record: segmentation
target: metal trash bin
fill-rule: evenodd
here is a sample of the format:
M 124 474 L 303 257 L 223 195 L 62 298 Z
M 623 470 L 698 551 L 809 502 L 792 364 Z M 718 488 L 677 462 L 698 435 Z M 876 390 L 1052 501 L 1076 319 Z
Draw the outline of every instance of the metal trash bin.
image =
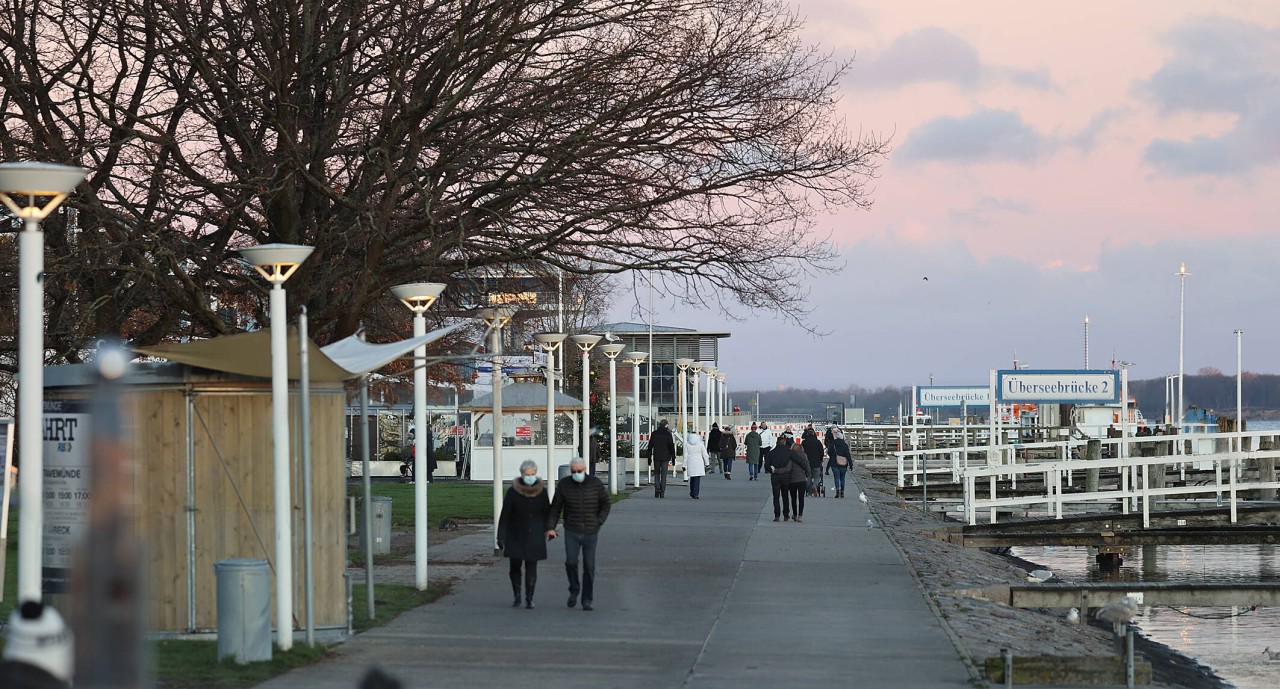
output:
M 237 664 L 272 660 L 272 634 L 270 604 L 270 577 L 268 564 L 264 559 L 227 559 L 215 563 L 217 626 L 217 660 L 232 656 Z
M 392 498 L 387 496 L 371 496 L 373 543 L 373 554 L 386 554 L 390 552 L 392 507 Z M 365 521 L 362 514 L 359 524 L 359 548 L 362 553 L 365 549 Z
M 562 479 L 568 477 L 571 473 L 569 464 L 562 465 L 558 465 L 557 476 L 558 479 Z

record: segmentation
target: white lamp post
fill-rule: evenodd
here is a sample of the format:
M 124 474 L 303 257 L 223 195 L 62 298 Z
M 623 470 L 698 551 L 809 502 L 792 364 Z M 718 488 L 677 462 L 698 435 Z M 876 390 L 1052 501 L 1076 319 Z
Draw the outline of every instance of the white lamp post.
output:
M 639 394 L 640 386 L 640 368 L 648 356 L 647 352 L 630 351 L 625 356 L 625 361 L 632 364 L 633 374 L 632 437 L 634 487 L 639 488 L 641 484 L 640 475 L 640 456 L 639 452 L 640 432 L 639 418 L 640 398 Z
M 610 404 L 610 469 L 609 474 L 610 490 L 611 494 L 617 494 L 618 490 L 617 431 L 616 376 L 616 361 L 625 349 L 625 345 L 618 343 L 601 344 L 601 350 L 609 360 L 610 370 L 609 386 Z
M 687 432 L 686 407 L 685 397 L 688 393 L 686 382 L 686 372 L 694 363 L 692 359 L 688 358 L 676 358 L 675 364 L 679 372 L 678 379 L 678 389 L 677 402 L 679 410 L 679 427 L 677 435 L 680 435 L 680 442 L 683 443 L 684 438 L 683 434 Z
M 1185 311 L 1185 278 L 1191 275 L 1186 269 L 1185 263 L 1181 263 L 1179 271 L 1175 274 L 1180 278 L 1179 345 L 1178 391 L 1177 400 L 1178 407 L 1176 416 L 1178 423 L 1177 433 L 1180 437 L 1184 431 L 1183 427 L 1185 406 L 1183 392 L 1184 343 Z M 1175 443 L 1175 455 L 1184 454 L 1182 440 L 1178 439 Z
M 44 242 L 40 224 L 89 173 L 84 168 L 45 163 L 0 163 L 0 201 L 24 223 L 19 238 L 19 385 L 17 402 L 18 434 L 22 469 L 19 476 L 20 512 L 17 593 L 18 603 L 42 599 L 43 507 L 43 345 L 44 317 L 43 300 Z
M 582 351 L 582 434 L 581 438 L 583 458 L 588 467 L 588 474 L 594 469 L 590 456 L 590 449 L 588 445 L 590 441 L 590 416 L 589 361 L 589 354 L 592 348 L 603 338 L 599 335 L 589 334 L 576 334 L 568 338 Z
M 699 420 L 700 412 L 699 405 L 700 383 L 700 373 L 703 367 L 700 362 L 694 361 L 689 368 L 693 374 L 692 379 L 691 410 L 692 432 L 696 434 L 699 433 L 701 426 Z
M 717 387 L 720 397 L 717 407 L 721 428 L 723 429 L 725 421 L 724 418 L 728 403 L 727 392 L 724 382 L 727 375 L 721 372 L 716 375 L 717 381 Z
M 1237 364 L 1236 387 L 1236 426 L 1235 430 L 1239 433 L 1244 430 L 1242 412 L 1242 341 L 1243 329 L 1235 329 L 1234 332 L 1237 342 Z M 1242 436 L 1237 435 L 1236 452 L 1243 452 Z
M 288 403 L 287 303 L 283 285 L 314 249 L 309 246 L 274 243 L 241 249 L 241 253 L 272 286 L 270 296 L 270 328 L 271 350 L 274 507 L 277 640 L 282 651 L 291 650 L 293 631 L 291 502 Z
M 493 467 L 493 529 L 492 534 L 495 554 L 501 551 L 497 548 L 498 525 L 502 504 L 502 450 L 503 444 L 501 330 L 511 319 L 516 309 L 512 305 L 481 309 L 479 316 L 491 332 L 492 379 L 493 391 L 492 421 Z
M 1089 370 L 1089 319 L 1088 315 L 1085 315 L 1083 321 L 1084 351 L 1084 369 Z
M 427 518 L 429 461 L 427 444 L 425 344 L 414 349 L 414 426 L 415 432 L 414 459 L 415 494 L 415 579 L 418 590 L 426 590 L 428 583 L 427 541 L 429 529 Z M 447 285 L 440 283 L 411 283 L 391 287 L 391 293 L 413 312 L 413 336 L 417 338 L 426 334 L 425 313 L 439 297 Z
M 547 460 L 545 470 L 549 498 L 554 498 L 555 485 L 557 480 L 555 458 L 555 425 L 554 421 L 555 413 L 555 351 L 561 347 L 567 335 L 563 333 L 536 333 L 533 337 L 547 355 L 546 370 L 547 403 L 546 423 Z
M 709 433 L 711 423 L 715 420 L 716 415 L 715 406 L 718 399 L 718 395 L 715 389 L 717 368 L 713 366 L 706 366 L 703 371 L 707 378 L 706 403 L 706 413 L 707 417 L 705 427 Z

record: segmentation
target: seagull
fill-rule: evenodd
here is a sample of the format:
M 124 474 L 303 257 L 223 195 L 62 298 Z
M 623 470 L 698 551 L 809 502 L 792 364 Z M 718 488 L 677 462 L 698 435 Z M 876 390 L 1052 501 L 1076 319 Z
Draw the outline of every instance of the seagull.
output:
M 865 492 L 860 491 L 858 498 L 864 505 L 868 505 L 869 503 L 868 499 Z
M 1267 655 L 1269 659 L 1273 661 L 1280 660 L 1280 651 L 1272 651 L 1269 647 L 1265 647 L 1263 653 Z
M 1042 569 L 1036 569 L 1031 571 L 1027 577 L 1027 580 L 1033 582 L 1044 582 L 1050 579 L 1054 576 L 1050 570 Z
M 1069 609 L 1067 614 L 1066 619 L 1069 624 L 1078 625 L 1080 622 L 1079 609 L 1074 607 Z
M 872 518 L 868 518 L 867 521 L 867 529 L 870 530 L 874 528 L 875 526 L 874 520 Z
M 1123 599 L 1112 603 L 1099 609 L 1095 613 L 1095 617 L 1104 622 L 1109 622 L 1113 624 L 1113 631 L 1118 637 L 1121 633 L 1122 626 L 1132 620 L 1138 614 L 1138 603 L 1134 598 L 1127 596 Z
M 922 281 L 927 281 L 930 279 L 926 276 L 922 278 L 924 280 Z
M 617 341 L 621 339 L 616 336 L 610 331 L 606 331 L 603 335 L 604 339 L 608 342 L 612 343 Z

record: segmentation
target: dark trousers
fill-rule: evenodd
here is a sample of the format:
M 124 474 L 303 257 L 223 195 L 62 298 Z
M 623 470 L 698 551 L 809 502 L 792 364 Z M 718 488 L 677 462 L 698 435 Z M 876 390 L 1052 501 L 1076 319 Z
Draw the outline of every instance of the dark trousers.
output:
M 519 598 L 521 590 L 521 569 L 523 563 L 524 571 L 523 575 L 526 600 L 532 600 L 535 588 L 537 576 L 537 560 L 531 560 L 523 561 L 517 558 L 509 558 L 509 573 L 514 595 Z
M 598 533 L 586 534 L 573 531 L 565 528 L 566 571 L 569 585 L 569 592 L 576 595 L 581 593 L 581 599 L 584 604 L 590 604 L 593 600 L 593 585 L 595 569 L 595 557 Z M 582 579 L 579 583 L 579 554 L 582 561 Z
M 722 458 L 723 468 L 723 472 L 726 474 L 731 474 L 732 468 L 733 458 L 732 457 L 728 458 Z
M 748 462 L 748 471 L 749 477 L 757 477 L 760 473 L 760 464 Z
M 700 488 L 701 476 L 689 478 L 690 496 L 693 497 L 698 497 L 700 493 Z
M 787 485 L 783 480 L 771 478 L 771 483 L 773 502 L 773 510 L 775 518 L 784 515 L 790 515 L 790 510 L 788 500 L 788 489 Z
M 654 462 L 654 487 L 656 496 L 664 496 L 667 482 L 668 466 L 666 461 Z
M 803 481 L 791 483 L 787 486 L 791 501 L 792 513 L 795 516 L 803 516 L 804 506 L 804 499 L 807 487 L 807 482 Z

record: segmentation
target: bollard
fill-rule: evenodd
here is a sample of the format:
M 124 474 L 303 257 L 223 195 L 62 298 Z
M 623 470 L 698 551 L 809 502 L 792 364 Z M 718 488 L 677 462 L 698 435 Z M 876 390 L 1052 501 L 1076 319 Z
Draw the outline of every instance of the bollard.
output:
M 392 498 L 385 496 L 372 496 L 370 500 L 372 510 L 373 554 L 385 554 L 390 552 L 391 526 Z M 365 540 L 366 536 L 363 527 L 360 531 L 359 548 L 365 550 Z
M 270 661 L 272 657 L 272 631 L 270 617 L 270 576 L 266 560 L 242 558 L 223 560 L 215 563 L 217 630 L 217 657 L 219 661 L 231 655 L 237 664 L 261 661 Z
M 1004 662 L 1004 684 L 1006 688 L 1011 689 L 1013 685 L 1013 657 L 1011 651 L 1007 648 L 1001 648 L 1001 656 Z
M 1099 491 L 1100 470 L 1096 468 L 1088 468 L 1085 472 L 1085 492 L 1091 493 Z M 1100 460 L 1102 456 L 1102 444 L 1100 439 L 1091 439 L 1087 441 L 1086 452 L 1086 460 Z
M 1127 689 L 1133 689 L 1135 685 L 1134 633 L 1133 627 L 1127 623 L 1125 625 L 1125 652 L 1126 674 L 1126 685 Z

